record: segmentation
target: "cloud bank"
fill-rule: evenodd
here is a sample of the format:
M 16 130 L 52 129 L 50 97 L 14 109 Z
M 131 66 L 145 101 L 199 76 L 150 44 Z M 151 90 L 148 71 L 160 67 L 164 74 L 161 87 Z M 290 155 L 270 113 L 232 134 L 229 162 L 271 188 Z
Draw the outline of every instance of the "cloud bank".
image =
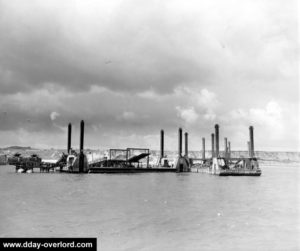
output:
M 19 144 L 53 147 L 65 147 L 67 122 L 74 123 L 74 144 L 79 143 L 76 134 L 81 118 L 86 121 L 86 144 L 92 147 L 121 147 L 138 146 L 159 148 L 158 132 L 162 128 L 168 133 L 167 148 L 174 148 L 178 126 L 182 126 L 193 138 L 190 149 L 199 149 L 201 136 L 209 137 L 215 123 L 219 123 L 223 134 L 231 139 L 233 147 L 244 148 L 249 124 L 255 125 L 257 149 L 299 149 L 299 85 L 297 43 L 297 1 L 239 1 L 235 0 L 191 1 L 122 1 L 118 0 L 108 1 L 43 1 L 37 0 L 28 2 L 12 0 L 0 2 L 0 135 L 4 145 Z

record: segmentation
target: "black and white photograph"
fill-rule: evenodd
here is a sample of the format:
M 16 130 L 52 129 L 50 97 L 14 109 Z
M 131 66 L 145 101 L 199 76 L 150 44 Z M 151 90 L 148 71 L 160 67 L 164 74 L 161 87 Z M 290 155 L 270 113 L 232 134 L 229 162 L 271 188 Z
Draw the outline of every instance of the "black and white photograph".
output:
M 300 35 L 299 21 L 300 3 L 296 0 L 23 0 L 0 0 L 0 250 L 66 250 L 133 251 L 300 251 L 300 96 L 299 65 Z

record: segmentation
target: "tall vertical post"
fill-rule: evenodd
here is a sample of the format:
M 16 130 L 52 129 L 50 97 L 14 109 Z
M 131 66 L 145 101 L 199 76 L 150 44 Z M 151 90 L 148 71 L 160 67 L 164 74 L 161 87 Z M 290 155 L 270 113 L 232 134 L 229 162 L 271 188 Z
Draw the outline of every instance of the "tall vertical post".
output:
M 253 126 L 251 126 L 249 127 L 250 145 L 250 157 L 253 158 L 254 156 L 254 138 L 253 133 L 254 129 Z
M 185 156 L 188 157 L 188 134 L 189 133 L 185 132 Z
M 219 155 L 219 126 L 217 123 L 215 126 L 215 136 L 216 146 L 216 150 L 215 154 L 218 159 Z
M 83 173 L 84 171 L 84 156 L 83 152 L 84 146 L 84 122 L 82 119 L 80 126 L 80 145 L 79 162 L 79 173 Z
M 228 158 L 231 158 L 231 143 L 229 140 L 228 145 Z
M 82 119 L 80 126 L 80 152 L 83 152 L 84 146 L 84 122 Z
M 181 157 L 182 155 L 182 128 L 179 128 L 178 133 L 178 156 Z
M 211 142 L 212 150 L 211 148 L 212 154 L 211 153 L 212 157 L 212 159 L 215 155 L 215 153 L 214 149 L 215 151 L 214 146 L 214 135 L 212 132 L 211 137 Z
M 203 136 L 202 141 L 202 158 L 204 161 L 205 157 L 205 139 Z
M 72 129 L 72 126 L 70 122 L 68 125 L 68 142 L 67 149 L 67 153 L 70 154 L 71 144 Z
M 250 141 L 247 141 L 248 154 L 250 158 L 251 156 L 251 152 Z
M 224 157 L 227 158 L 228 156 L 228 150 L 227 139 L 225 136 L 224 141 Z
M 160 158 L 163 158 L 164 156 L 164 130 L 161 130 L 161 132 L 160 137 L 161 135 L 160 140 Z

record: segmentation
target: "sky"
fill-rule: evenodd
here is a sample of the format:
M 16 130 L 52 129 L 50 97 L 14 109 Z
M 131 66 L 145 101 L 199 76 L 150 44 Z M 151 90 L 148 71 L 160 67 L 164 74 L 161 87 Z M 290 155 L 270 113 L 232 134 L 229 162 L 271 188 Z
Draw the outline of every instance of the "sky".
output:
M 0 147 L 15 145 L 43 148 L 67 148 L 67 125 L 71 122 L 73 127 L 72 144 L 74 148 L 79 148 L 79 128 L 81 119 L 85 121 L 85 147 L 98 149 L 136 147 L 159 149 L 160 129 L 165 130 L 165 149 L 176 150 L 178 127 L 189 133 L 189 149 L 198 151 L 202 148 L 201 138 L 205 136 L 208 150 L 215 123 L 220 125 L 220 146 L 222 151 L 225 136 L 231 142 L 232 150 L 246 150 L 250 125 L 254 126 L 255 150 L 282 151 L 300 151 L 299 140 L 299 46 L 298 7 L 296 0 L 163 0 L 30 0 L 0 0 Z

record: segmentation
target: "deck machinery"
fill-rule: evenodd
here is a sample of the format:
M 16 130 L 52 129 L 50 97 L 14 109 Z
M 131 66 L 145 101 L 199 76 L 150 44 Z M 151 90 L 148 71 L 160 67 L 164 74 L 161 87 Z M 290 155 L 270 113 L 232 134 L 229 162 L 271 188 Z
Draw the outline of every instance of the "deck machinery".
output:
M 8 158 L 8 164 L 11 165 L 15 166 L 16 172 L 21 173 L 30 173 L 34 171 L 34 169 L 40 169 L 40 172 L 44 172 L 55 171 L 56 166 L 57 167 L 62 168 L 66 163 L 67 155 L 63 153 L 61 155 L 59 159 L 50 163 L 50 162 L 43 161 L 37 154 L 33 154 L 27 157 L 23 156 L 19 153 L 15 153 L 13 156 Z
M 148 172 L 152 169 L 149 165 L 149 160 L 150 150 L 143 148 L 129 148 L 125 149 L 109 149 L 109 156 L 104 157 L 96 162 L 89 164 L 89 173 L 118 173 L 123 172 L 121 173 L 134 172 Z

